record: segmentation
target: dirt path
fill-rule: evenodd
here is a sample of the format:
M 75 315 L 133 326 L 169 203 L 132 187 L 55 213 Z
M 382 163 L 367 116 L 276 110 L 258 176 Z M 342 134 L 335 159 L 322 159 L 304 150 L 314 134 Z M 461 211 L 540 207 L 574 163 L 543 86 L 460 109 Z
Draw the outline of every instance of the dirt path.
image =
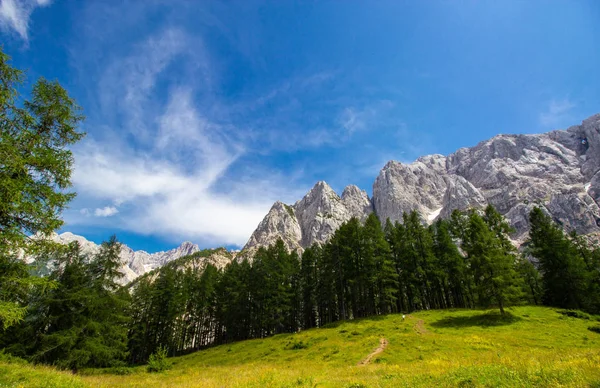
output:
M 369 364 L 372 359 L 372 358 L 381 353 L 384 351 L 388 344 L 388 340 L 384 338 L 380 338 L 380 346 L 371 353 L 364 359 L 357 364 L 361 366 Z
M 425 327 L 424 325 L 424 321 L 420 319 L 417 322 L 414 326 L 414 330 L 420 335 L 428 333 L 428 331 Z

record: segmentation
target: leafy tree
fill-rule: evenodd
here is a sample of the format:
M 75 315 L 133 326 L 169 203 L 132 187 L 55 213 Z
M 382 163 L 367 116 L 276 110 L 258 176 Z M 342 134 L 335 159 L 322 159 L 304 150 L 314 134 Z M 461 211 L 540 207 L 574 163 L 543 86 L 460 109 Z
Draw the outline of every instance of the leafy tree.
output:
M 585 308 L 584 296 L 587 288 L 587 274 L 585 262 L 572 242 L 565 236 L 563 231 L 555 225 L 550 217 L 544 214 L 540 208 L 536 207 L 530 212 L 530 243 L 532 256 L 539 260 L 539 268 L 542 273 L 543 293 L 543 303 L 553 306 L 578 309 Z
M 503 314 L 505 314 L 504 307 L 517 302 L 522 298 L 522 293 L 515 267 L 515 255 L 511 253 L 514 248 L 509 248 L 505 242 L 509 238 L 505 235 L 507 229 L 501 216 L 497 215 L 495 210 L 490 205 L 487 209 L 483 218 L 473 211 L 469 216 L 468 229 L 462 247 L 469 256 L 478 293 L 480 304 L 485 305 L 495 303 Z
M 379 220 L 375 214 L 371 213 L 367 218 L 364 225 L 365 247 L 366 255 L 372 255 L 374 267 L 370 275 L 369 283 L 375 287 L 377 312 L 381 314 L 390 313 L 396 311 L 396 302 L 398 286 L 398 275 L 395 269 L 390 246 L 385 238 L 385 234 L 382 228 Z
M 0 270 L 0 322 L 5 328 L 22 320 L 25 313 L 22 296 L 32 287 L 49 285 L 43 280 L 29 276 L 26 265 L 16 257 L 19 249 L 26 249 L 32 254 L 40 244 L 40 239 L 32 240 L 28 236 L 35 233 L 50 234 L 62 225 L 61 212 L 75 194 L 67 191 L 71 184 L 70 180 L 73 161 L 71 152 L 67 147 L 79 141 L 84 135 L 76 129 L 83 118 L 76 103 L 58 83 L 41 78 L 34 85 L 29 99 L 24 99 L 21 107 L 17 104 L 21 99 L 18 89 L 24 81 L 24 73 L 10 65 L 10 59 L 0 48 L 0 188 Z
M 439 219 L 435 224 L 433 229 L 434 239 L 434 254 L 437 259 L 438 264 L 438 268 L 436 272 L 437 277 L 441 282 L 445 293 L 445 297 L 448 303 L 448 307 L 467 307 L 467 301 L 468 269 L 466 262 L 452 238 L 450 231 L 450 224 L 448 221 Z
M 120 263 L 119 253 L 120 245 L 114 236 L 107 242 L 103 243 L 99 253 L 90 258 L 83 254 L 78 243 L 72 243 L 64 254 L 60 254 L 54 258 L 57 264 L 50 276 L 58 284 L 56 288 L 34 300 L 31 315 L 28 319 L 35 329 L 36 341 L 32 348 L 32 359 L 38 362 L 51 363 L 66 369 L 78 370 L 83 367 L 102 367 L 122 365 L 126 359 L 127 323 L 128 319 L 125 313 L 129 302 L 129 294 L 119 288 L 115 280 L 122 276 L 118 270 Z
M 523 280 L 524 293 L 527 297 L 529 303 L 532 303 L 537 305 L 541 303 L 542 289 L 542 279 L 539 272 L 532 262 L 522 257 L 517 260 L 516 267 L 517 271 Z
M 318 251 L 318 247 L 308 247 L 301 256 L 300 283 L 300 287 L 302 291 L 302 328 L 307 329 L 312 328 L 317 326 L 318 309 L 317 304 L 317 285 L 318 277 L 316 252 Z

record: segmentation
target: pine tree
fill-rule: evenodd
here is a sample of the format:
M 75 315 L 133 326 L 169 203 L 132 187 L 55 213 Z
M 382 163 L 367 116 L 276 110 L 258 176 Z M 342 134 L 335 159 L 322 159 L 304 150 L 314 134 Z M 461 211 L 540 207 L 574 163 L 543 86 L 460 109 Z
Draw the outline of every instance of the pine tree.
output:
M 504 316 L 506 307 L 517 302 L 523 297 L 518 276 L 515 269 L 515 257 L 505 245 L 505 239 L 501 235 L 503 231 L 502 220 L 496 217 L 493 209 L 486 209 L 486 217 L 483 218 L 473 211 L 469 216 L 468 228 L 462 248 L 467 252 L 471 263 L 480 304 L 484 306 L 494 302 Z
M 86 332 L 87 337 L 81 347 L 87 347 L 92 359 L 90 366 L 100 367 L 117 365 L 123 363 L 127 357 L 127 324 L 129 319 L 126 314 L 130 301 L 130 294 L 116 282 L 124 276 L 120 269 L 122 265 L 119 255 L 121 246 L 114 235 L 108 241 L 101 244 L 100 252 L 94 257 L 89 266 L 91 274 L 92 295 L 89 299 L 87 312 L 90 316 L 90 322 Z
M 523 257 L 519 257 L 516 263 L 517 271 L 522 279 L 524 288 L 523 292 L 527 296 L 528 302 L 537 305 L 541 303 L 542 289 L 542 279 L 540 274 L 532 262 Z
M 449 305 L 446 307 L 467 307 L 467 299 L 468 269 L 465 261 L 453 239 L 450 233 L 450 222 L 440 219 L 435 224 L 433 229 L 434 239 L 434 254 L 437 259 L 438 267 L 437 276 L 441 282 Z
M 30 239 L 27 235 L 39 233 L 48 235 L 63 225 L 59 215 L 74 195 L 66 190 L 72 185 L 70 180 L 73 162 L 72 154 L 68 147 L 82 138 L 83 134 L 76 130 L 83 117 L 80 113 L 80 109 L 57 82 L 51 82 L 41 78 L 34 85 L 29 98 L 24 100 L 22 108 L 16 104 L 22 100 L 18 89 L 25 80 L 23 72 L 9 65 L 10 58 L 0 49 L 0 188 L 0 279 L 0 326 L 6 328 L 22 320 L 26 310 L 23 295 L 28 293 L 32 286 L 44 290 L 53 285 L 44 279 L 30 276 L 26 264 L 16 257 L 19 249 L 24 249 L 30 254 L 38 253 L 44 246 L 42 238 Z
M 371 213 L 366 219 L 364 227 L 365 243 L 369 248 L 370 254 L 372 254 L 374 259 L 374 271 L 372 277 L 369 282 L 375 286 L 376 297 L 377 313 L 382 314 L 390 313 L 396 311 L 396 300 L 399 286 L 398 281 L 398 275 L 395 269 L 391 250 L 389 245 L 385 238 L 385 234 L 381 227 L 381 223 L 375 214 Z
M 300 287 L 302 291 L 302 328 L 307 329 L 312 328 L 317 326 L 318 309 L 317 300 L 317 288 L 318 276 L 316 250 L 317 252 L 319 247 L 308 247 L 303 253 L 301 259 L 300 282 Z
M 543 213 L 541 209 L 535 207 L 530 214 L 530 243 L 532 256 L 539 260 L 539 267 L 543 277 L 543 302 L 548 305 L 560 307 L 580 309 L 585 308 L 584 297 L 586 290 L 586 266 L 584 261 L 578 253 L 575 246 L 553 222 L 551 218 Z

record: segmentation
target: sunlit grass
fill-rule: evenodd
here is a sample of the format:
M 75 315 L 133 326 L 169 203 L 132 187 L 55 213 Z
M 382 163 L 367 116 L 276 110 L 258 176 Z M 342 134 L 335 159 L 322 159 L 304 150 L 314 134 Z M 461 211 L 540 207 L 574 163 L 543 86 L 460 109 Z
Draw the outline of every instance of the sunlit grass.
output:
M 552 309 L 537 307 L 520 307 L 509 310 L 512 314 L 504 318 L 495 312 L 462 310 L 421 312 L 412 314 L 404 320 L 400 314 L 335 324 L 325 328 L 220 346 L 172 359 L 172 370 L 151 375 L 144 367 L 131 368 L 128 375 L 96 374 L 79 377 L 88 386 L 121 387 L 333 387 L 473 386 L 540 386 L 584 386 L 600 387 L 600 334 L 587 329 L 597 322 L 560 314 Z M 374 357 L 369 366 L 356 365 L 377 347 L 382 336 L 390 342 L 384 352 Z
M 17 363 L 0 359 L 0 387 L 29 388 L 77 388 L 88 386 L 82 382 L 80 378 L 67 372 L 61 372 L 51 367 L 39 366 L 34 366 L 24 363 Z

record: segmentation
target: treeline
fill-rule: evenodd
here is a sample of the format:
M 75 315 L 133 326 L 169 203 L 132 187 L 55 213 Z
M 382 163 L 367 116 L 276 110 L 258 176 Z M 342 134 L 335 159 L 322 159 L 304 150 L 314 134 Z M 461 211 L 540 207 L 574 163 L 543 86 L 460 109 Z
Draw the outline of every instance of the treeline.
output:
M 454 212 L 451 218 L 426 226 L 417 212 L 404 215 L 402 223 L 386 222 L 384 228 L 373 213 L 364 223 L 354 218 L 339 227 L 327 244 L 310 247 L 301 255 L 288 251 L 281 240 L 272 246 L 259 249 L 252 260 L 233 261 L 220 271 L 206 260 L 215 250 L 206 250 L 175 261 L 139 278 L 124 288 L 115 282 L 120 276 L 119 244 L 114 238 L 104 244 L 97 255 L 85 256 L 76 243 L 41 255 L 55 265 L 44 281 L 47 287 L 32 287 L 20 296 L 28 309 L 23 321 L 6 329 L 0 337 L 0 347 L 17 356 L 74 370 L 86 367 L 105 367 L 146 362 L 151 354 L 163 348 L 170 355 L 178 355 L 213 345 L 318 327 L 341 320 L 426 309 L 496 307 L 503 313 L 507 306 L 529 303 L 584 310 L 593 313 L 600 313 L 600 251 L 575 233 L 568 235 L 537 207 L 530 214 L 531 232 L 522 254 L 518 253 L 509 239 L 510 227 L 495 209 L 489 205 L 484 211 Z M 21 262 L 3 256 L 3 262 L 23 269 Z
M 129 360 L 133 363 L 143 362 L 160 347 L 165 347 L 172 356 L 213 345 L 318 327 L 340 320 L 423 309 L 497 307 L 503 313 L 506 306 L 530 303 L 600 312 L 600 250 L 589 248 L 582 238 L 574 234 L 568 236 L 537 208 L 531 214 L 532 232 L 524 254 L 519 254 L 509 238 L 511 228 L 495 209 L 489 205 L 484 212 L 454 212 L 449 220 L 439 220 L 431 226 L 424 225 L 418 213 L 405 214 L 402 223 L 386 223 L 383 228 L 375 215 L 370 215 L 362 225 L 356 218 L 344 223 L 326 244 L 309 247 L 300 257 L 294 252 L 289 253 L 281 239 L 271 247 L 259 249 L 252 261 L 234 261 L 221 271 L 210 265 L 200 268 L 166 266 L 155 275 L 142 278 L 133 287 L 132 319 L 129 334 Z
M 116 282 L 123 276 L 121 272 L 120 245 L 114 237 L 102 244 L 98 254 L 90 256 L 83 253 L 78 243 L 73 243 L 67 246 L 57 246 L 42 256 L 44 263 L 52 268 L 49 275 L 44 279 L 47 287 L 41 288 L 29 288 L 30 292 L 23 296 L 27 306 L 27 312 L 23 321 L 5 330 L 0 337 L 0 347 L 16 356 L 28 359 L 34 362 L 52 364 L 65 369 L 77 370 L 83 367 L 107 367 L 124 365 L 128 355 L 127 345 L 130 299 L 129 293 Z M 0 263 L 18 269 L 23 263 L 19 258 L 3 256 Z

